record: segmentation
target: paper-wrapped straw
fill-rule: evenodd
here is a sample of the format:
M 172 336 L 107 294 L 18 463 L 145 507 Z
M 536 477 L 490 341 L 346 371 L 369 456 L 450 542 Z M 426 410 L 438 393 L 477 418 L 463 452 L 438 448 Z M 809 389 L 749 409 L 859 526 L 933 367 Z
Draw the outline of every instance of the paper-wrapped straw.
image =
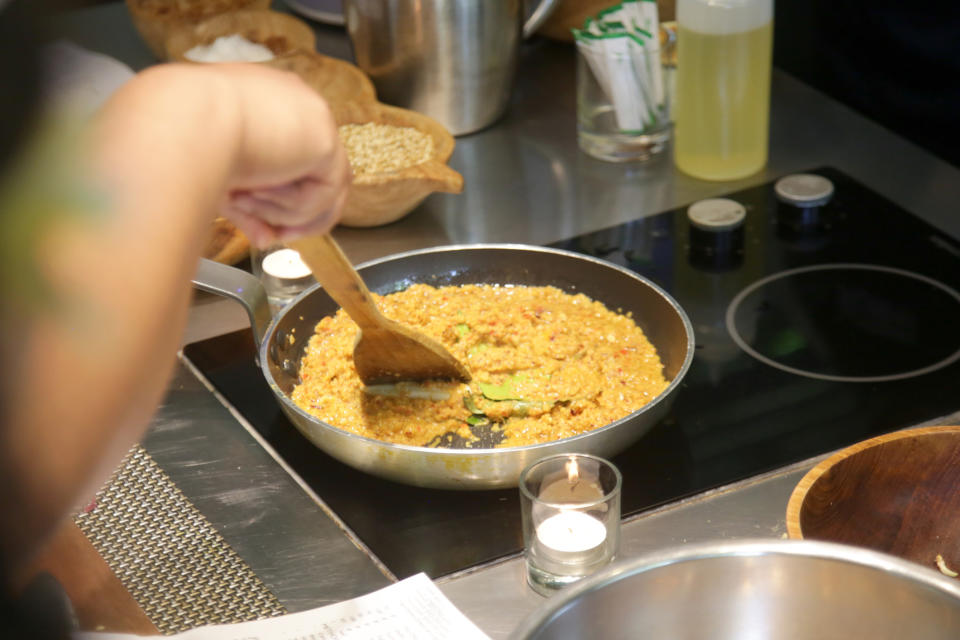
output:
M 659 24 L 656 0 L 625 0 L 618 4 L 603 10 L 593 17 L 588 17 L 582 28 L 573 30 L 577 46 L 613 107 L 618 128 L 625 133 L 640 133 L 660 126 L 667 116 L 658 38 Z

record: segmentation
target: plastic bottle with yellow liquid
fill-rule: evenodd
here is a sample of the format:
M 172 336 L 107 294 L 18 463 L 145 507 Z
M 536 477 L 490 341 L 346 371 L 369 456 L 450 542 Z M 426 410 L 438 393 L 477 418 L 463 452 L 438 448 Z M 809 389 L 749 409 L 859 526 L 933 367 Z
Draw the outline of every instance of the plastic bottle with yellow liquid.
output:
M 678 169 L 697 178 L 720 181 L 746 177 L 761 170 L 767 162 L 773 22 L 773 0 L 677 0 L 677 49 L 676 94 L 674 114 L 675 130 L 674 158 Z

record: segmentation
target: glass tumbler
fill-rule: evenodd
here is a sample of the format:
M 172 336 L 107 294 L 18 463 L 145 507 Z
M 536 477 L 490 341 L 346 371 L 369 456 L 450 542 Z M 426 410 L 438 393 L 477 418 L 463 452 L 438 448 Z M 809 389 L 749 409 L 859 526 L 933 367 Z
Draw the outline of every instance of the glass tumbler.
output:
M 599 53 L 597 49 L 578 47 L 576 78 L 577 94 L 577 122 L 578 144 L 585 153 L 599 159 L 612 162 L 647 162 L 661 155 L 668 147 L 672 132 L 670 108 L 670 79 L 662 62 L 663 52 L 659 48 L 629 53 Z
M 540 460 L 527 467 L 521 474 L 519 487 L 520 491 L 527 581 L 534 590 L 542 595 L 549 595 L 556 590 L 591 574 L 610 563 L 619 551 L 621 478 L 619 470 L 609 461 L 587 454 L 558 454 Z

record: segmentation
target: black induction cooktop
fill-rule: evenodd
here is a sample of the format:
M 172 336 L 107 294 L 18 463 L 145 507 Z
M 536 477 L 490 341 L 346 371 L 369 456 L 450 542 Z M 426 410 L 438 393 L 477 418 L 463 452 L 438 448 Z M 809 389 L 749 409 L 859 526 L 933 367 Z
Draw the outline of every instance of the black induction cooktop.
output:
M 625 516 L 834 450 L 863 439 L 951 413 L 960 407 L 960 244 L 836 170 L 825 168 L 808 172 L 829 179 L 834 191 L 828 201 L 799 206 L 778 199 L 772 183 L 727 195 L 746 210 L 742 222 L 733 228 L 692 226 L 686 207 L 562 241 L 554 246 L 591 255 L 634 270 L 668 290 L 690 316 L 696 336 L 696 354 L 669 416 L 614 460 L 623 473 L 622 511 Z M 459 492 L 408 487 L 358 472 L 317 450 L 285 419 L 254 362 L 254 346 L 249 332 L 236 332 L 186 346 L 184 354 L 387 567 L 401 578 L 423 571 L 434 578 L 521 551 L 522 541 L 517 491 Z

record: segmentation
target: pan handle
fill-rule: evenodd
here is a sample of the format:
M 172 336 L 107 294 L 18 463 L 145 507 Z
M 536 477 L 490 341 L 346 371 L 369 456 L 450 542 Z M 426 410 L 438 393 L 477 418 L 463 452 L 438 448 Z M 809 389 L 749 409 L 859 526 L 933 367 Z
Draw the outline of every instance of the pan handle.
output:
M 243 270 L 218 263 L 201 257 L 196 274 L 191 282 L 201 290 L 233 299 L 242 304 L 249 316 L 258 354 L 262 340 L 265 335 L 272 318 L 266 291 L 261 282 L 251 274 Z

